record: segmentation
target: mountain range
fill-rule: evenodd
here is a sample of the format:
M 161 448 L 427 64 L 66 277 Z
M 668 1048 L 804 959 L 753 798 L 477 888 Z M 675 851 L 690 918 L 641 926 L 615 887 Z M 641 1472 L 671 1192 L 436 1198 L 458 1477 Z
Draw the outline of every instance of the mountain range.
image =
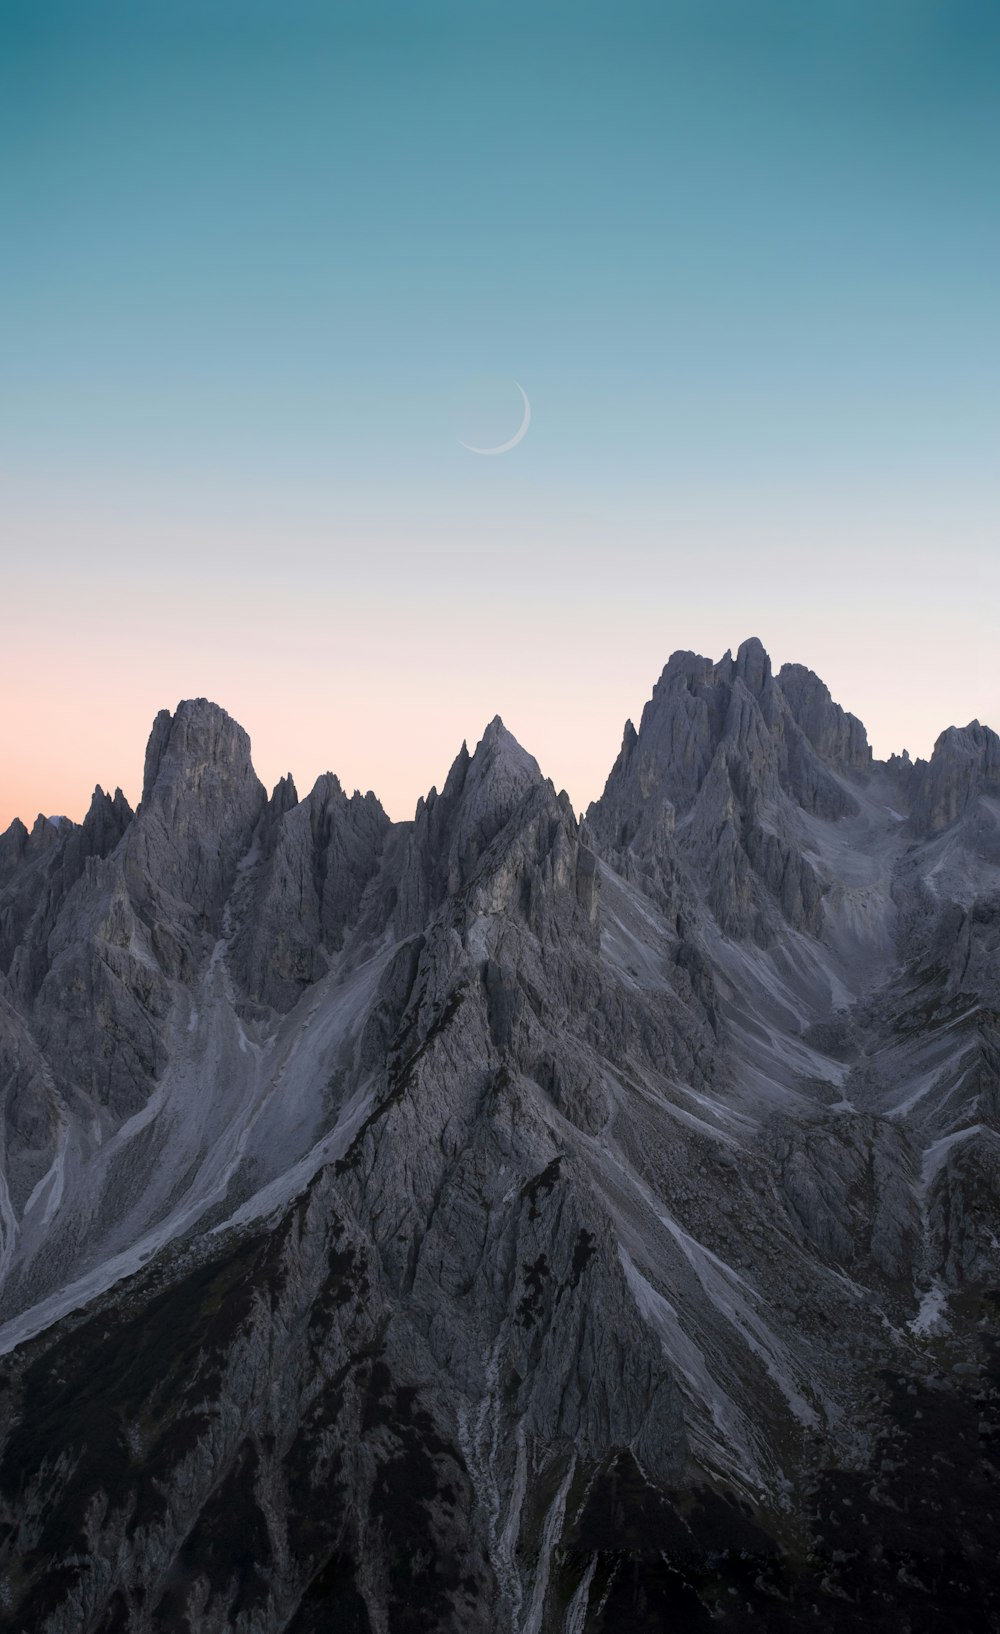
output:
M 579 817 L 497 717 L 405 823 L 327 774 L 301 799 L 290 777 L 265 790 L 240 725 L 202 698 L 155 718 L 138 809 L 98 788 L 84 822 L 13 823 L 0 846 L 0 1624 L 48 1634 L 605 1634 L 694 1629 L 985 1631 L 1000 1629 L 997 1472 L 1000 1389 L 1000 737 L 977 722 L 941 733 L 930 760 L 874 759 L 863 727 L 804 666 L 773 668 L 759 640 L 717 661 L 675 652 L 622 745 L 601 798 Z

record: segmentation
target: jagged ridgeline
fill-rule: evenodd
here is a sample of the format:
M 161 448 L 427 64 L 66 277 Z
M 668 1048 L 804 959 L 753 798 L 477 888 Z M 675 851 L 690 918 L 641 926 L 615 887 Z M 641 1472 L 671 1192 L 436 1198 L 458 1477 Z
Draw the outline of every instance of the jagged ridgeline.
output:
M 204 699 L 155 720 L 138 812 L 98 789 L 84 823 L 14 824 L 0 840 L 0 1392 L 0 1623 L 22 1634 L 452 1634 L 620 1634 L 697 1629 L 975 1631 L 999 1628 L 997 1453 L 1000 1316 L 1000 739 L 979 723 L 942 733 L 930 762 L 874 761 L 863 728 L 806 668 L 772 669 L 758 641 L 719 661 L 674 655 L 583 821 L 497 719 L 404 824 L 326 775 L 303 800 L 287 778 L 268 796 L 253 771 L 247 734 Z

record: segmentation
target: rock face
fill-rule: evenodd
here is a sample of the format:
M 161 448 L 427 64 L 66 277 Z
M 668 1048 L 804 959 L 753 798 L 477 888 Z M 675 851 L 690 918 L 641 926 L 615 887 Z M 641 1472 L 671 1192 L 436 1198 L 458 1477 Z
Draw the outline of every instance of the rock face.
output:
M 920 831 L 929 834 L 939 833 L 957 822 L 982 795 L 1000 795 L 1000 739 L 995 732 L 973 720 L 965 729 L 949 728 L 937 739 L 930 763 L 918 763 L 915 769 L 914 818 Z
M 719 661 L 675 653 L 583 824 L 497 718 L 404 825 L 327 774 L 302 801 L 288 777 L 266 798 L 241 728 L 203 699 L 156 718 L 138 813 L 98 790 L 84 824 L 15 824 L 0 840 L 0 1389 L 0 1616 L 21 1631 L 478 1631 L 495 1634 L 602 1634 L 672 1628 L 843 1628 L 903 1630 L 1000 1627 L 991 1490 L 1000 1380 L 1000 848 L 997 737 L 979 725 L 943 733 L 930 762 L 874 762 L 863 729 L 801 665 L 774 674 L 758 641 Z
M 143 920 L 149 924 L 158 961 L 169 975 L 192 975 L 206 938 L 219 935 L 224 906 L 265 805 L 265 791 L 251 768 L 249 736 L 222 709 L 201 699 L 180 704 L 174 716 L 163 710 L 154 723 L 146 754 L 143 793 L 137 822 L 130 835 L 122 865 L 130 896 Z
M 278 786 L 259 821 L 255 844 L 241 864 L 245 877 L 232 905 L 236 930 L 230 942 L 231 962 L 247 994 L 262 1003 L 285 1012 L 329 968 L 330 960 L 356 922 L 366 888 L 377 871 L 391 824 L 374 795 L 346 797 L 336 777 L 329 774 L 320 778 L 308 797 L 299 803 L 290 779 Z
M 834 702 L 828 689 L 815 673 L 801 665 L 787 664 L 782 667 L 777 679 L 784 700 L 797 724 L 819 757 L 824 761 L 846 772 L 866 773 L 872 767 L 872 754 L 863 724 L 854 716 L 844 711 Z
M 715 664 L 687 652 L 673 655 L 644 710 L 638 734 L 630 726 L 602 799 L 588 811 L 588 823 L 600 848 L 622 861 L 630 855 L 659 887 L 665 907 L 674 904 L 678 871 L 693 870 L 704 883 L 715 920 L 725 933 L 766 946 L 782 933 L 782 923 L 814 932 L 820 927 L 824 881 L 803 843 L 806 816 L 834 820 L 858 814 L 859 808 L 849 777 L 871 762 L 863 728 L 834 704 L 822 682 L 799 666 L 787 666 L 776 681 L 760 641 L 750 640 Z

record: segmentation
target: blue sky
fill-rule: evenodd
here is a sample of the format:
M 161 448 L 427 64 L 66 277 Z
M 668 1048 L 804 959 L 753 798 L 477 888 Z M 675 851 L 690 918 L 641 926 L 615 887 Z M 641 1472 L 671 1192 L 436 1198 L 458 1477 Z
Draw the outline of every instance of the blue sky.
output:
M 661 0 L 660 5 L 231 3 L 3 4 L 0 9 L 0 481 L 9 499 L 3 534 L 37 652 L 46 648 L 45 600 L 78 578 L 83 533 L 88 577 L 132 620 L 176 574 L 194 575 L 226 624 L 225 582 L 236 570 L 266 598 L 294 562 L 318 595 L 356 596 L 359 619 L 382 593 L 426 617 L 484 618 L 484 598 L 502 599 L 516 622 L 519 589 L 537 602 L 568 662 L 578 606 L 607 615 L 609 710 L 622 718 L 615 654 L 636 649 L 635 599 L 662 605 L 662 619 L 640 641 L 649 686 L 672 648 L 758 632 L 785 656 L 813 662 L 878 729 L 877 670 L 859 663 L 872 601 L 883 603 L 889 648 L 900 610 L 956 648 L 988 642 L 1000 400 L 999 7 L 967 0 Z M 533 401 L 531 434 L 502 461 L 476 460 L 455 440 L 453 403 L 469 376 L 521 381 Z M 986 670 L 971 679 L 967 713 L 997 710 Z M 169 680 L 192 692 L 202 670 L 189 649 Z M 899 721 L 925 752 L 944 719 Z M 488 680 L 501 695 L 510 679 L 496 657 Z M 242 680 L 236 666 L 228 705 L 239 714 Z M 90 679 L 85 650 L 76 661 L 82 699 Z M 292 651 L 295 619 L 272 631 Z

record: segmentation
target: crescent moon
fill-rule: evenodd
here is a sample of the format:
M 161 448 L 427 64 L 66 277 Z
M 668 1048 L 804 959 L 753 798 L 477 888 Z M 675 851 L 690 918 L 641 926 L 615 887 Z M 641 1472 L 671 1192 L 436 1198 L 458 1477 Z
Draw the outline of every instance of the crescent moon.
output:
M 524 408 L 522 422 L 513 436 L 508 440 L 498 445 L 487 447 L 479 447 L 468 444 L 459 439 L 460 445 L 469 451 L 480 455 L 493 456 L 505 453 L 513 448 L 523 440 L 529 428 L 531 420 L 531 406 L 527 395 L 520 383 L 514 380 L 523 400 Z

